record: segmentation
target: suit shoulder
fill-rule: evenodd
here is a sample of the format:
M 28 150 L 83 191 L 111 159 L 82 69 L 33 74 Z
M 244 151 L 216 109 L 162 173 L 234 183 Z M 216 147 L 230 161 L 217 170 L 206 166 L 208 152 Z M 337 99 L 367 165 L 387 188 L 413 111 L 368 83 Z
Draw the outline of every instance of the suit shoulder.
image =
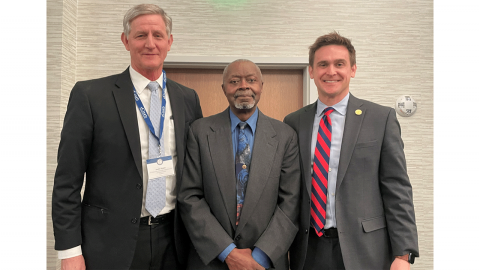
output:
M 188 94 L 192 94 L 196 95 L 196 91 L 193 89 L 183 85 L 177 82 L 167 78 L 167 84 L 171 86 L 169 87 L 173 87 L 177 89 L 181 89 L 184 93 L 188 95 Z
M 98 86 L 108 84 L 114 84 L 118 79 L 118 77 L 122 74 L 116 74 L 112 75 L 104 77 L 92 79 L 89 80 L 77 81 L 75 86 L 79 86 L 85 88 L 85 87 Z
M 316 106 L 316 102 L 313 103 L 308 105 L 307 105 L 287 115 L 285 118 L 293 118 L 297 116 L 299 116 L 314 108 Z
M 284 122 L 288 124 L 288 125 L 292 125 L 298 123 L 300 118 L 306 113 L 307 113 L 311 110 L 315 109 L 316 107 L 316 102 L 312 103 L 299 109 L 289 114 L 285 117 Z
M 371 109 L 379 111 L 388 112 L 393 109 L 392 107 L 381 105 L 377 103 L 372 102 L 372 101 L 361 99 L 355 98 L 359 101 L 358 102 L 362 103 L 362 105 L 369 109 Z
M 264 115 L 266 118 L 271 124 L 274 130 L 278 133 L 282 135 L 295 136 L 296 134 L 295 130 L 287 124 L 278 120 L 265 115 Z
M 117 74 L 99 78 L 81 81 L 77 81 L 73 88 L 72 87 L 71 96 L 81 95 L 85 95 L 93 97 L 105 97 L 106 94 L 110 93 L 111 89 L 115 87 L 116 82 L 118 81 L 121 74 Z
M 391 121 L 397 125 L 399 125 L 398 121 L 396 117 L 396 113 L 394 109 L 390 107 L 381 105 L 370 101 L 355 98 L 349 104 L 347 110 L 347 120 L 351 116 L 354 120 L 357 116 L 357 110 L 361 110 L 363 117 L 362 126 L 379 127 L 385 127 Z
M 221 121 L 224 116 L 221 115 L 226 112 L 222 112 L 217 114 L 206 117 L 200 118 L 194 121 L 191 125 L 192 131 L 194 131 L 194 133 L 207 129 L 211 124 Z
M 370 101 L 361 99 L 357 99 L 358 103 L 354 104 L 355 107 L 350 108 L 349 110 L 355 110 L 357 109 L 356 104 L 360 104 L 362 105 L 358 107 L 358 109 L 367 111 L 366 112 L 365 116 L 369 119 L 378 119 L 374 121 L 383 121 L 383 119 L 386 119 L 390 117 L 388 116 L 394 115 L 395 117 L 395 112 L 393 108 L 375 103 Z

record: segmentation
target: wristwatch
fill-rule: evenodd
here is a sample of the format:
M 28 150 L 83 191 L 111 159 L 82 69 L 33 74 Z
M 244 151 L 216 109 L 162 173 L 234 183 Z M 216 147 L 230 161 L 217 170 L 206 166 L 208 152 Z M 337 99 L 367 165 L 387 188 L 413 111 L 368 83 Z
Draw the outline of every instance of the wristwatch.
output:
M 415 258 L 415 256 L 411 253 L 409 253 L 408 256 L 408 261 L 410 264 L 414 264 Z
M 410 264 L 414 264 L 415 258 L 415 256 L 411 253 L 407 253 L 409 254 L 406 254 L 402 256 L 397 256 L 395 257 L 406 261 L 410 263 Z

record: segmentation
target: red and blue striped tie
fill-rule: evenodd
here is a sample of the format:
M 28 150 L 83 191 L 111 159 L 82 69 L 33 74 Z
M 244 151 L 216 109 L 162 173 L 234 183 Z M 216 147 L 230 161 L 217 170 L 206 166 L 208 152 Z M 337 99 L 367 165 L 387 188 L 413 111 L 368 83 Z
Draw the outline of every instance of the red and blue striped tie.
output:
M 327 107 L 323 112 L 324 114 L 320 121 L 319 126 L 315 151 L 314 156 L 312 180 L 312 202 L 310 211 L 311 215 L 310 222 L 319 237 L 324 234 L 324 228 L 326 217 L 326 210 L 328 179 L 329 165 L 331 141 L 332 126 L 330 117 L 329 115 L 335 110 L 331 107 Z

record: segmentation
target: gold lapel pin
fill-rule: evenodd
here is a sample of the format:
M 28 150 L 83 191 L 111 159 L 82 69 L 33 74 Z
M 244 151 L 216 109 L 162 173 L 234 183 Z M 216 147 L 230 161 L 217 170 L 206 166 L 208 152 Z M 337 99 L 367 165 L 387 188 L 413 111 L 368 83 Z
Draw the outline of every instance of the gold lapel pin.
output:
M 356 116 L 357 115 L 361 115 L 362 114 L 362 110 L 358 109 L 355 111 Z

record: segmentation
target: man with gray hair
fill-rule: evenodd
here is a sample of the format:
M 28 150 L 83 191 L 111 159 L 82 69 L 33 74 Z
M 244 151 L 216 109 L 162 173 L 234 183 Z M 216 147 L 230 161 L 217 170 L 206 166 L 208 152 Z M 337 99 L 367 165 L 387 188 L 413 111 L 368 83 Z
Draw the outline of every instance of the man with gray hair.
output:
M 240 59 L 229 64 L 224 71 L 222 88 L 230 106 L 221 113 L 200 119 L 192 124 L 188 136 L 184 171 L 178 194 L 179 210 L 192 242 L 187 263 L 187 269 L 197 270 L 206 269 L 266 269 L 271 268 L 288 270 L 288 260 L 287 251 L 297 233 L 300 183 L 300 167 L 296 133 L 288 125 L 264 115 L 257 107 L 263 88 L 262 74 L 258 66 L 248 60 Z
M 173 41 L 171 18 L 157 5 L 137 5 L 128 11 L 124 18 L 124 29 L 121 39 L 131 58 L 131 65 L 123 73 L 103 78 L 76 83 L 71 92 L 63 127 L 58 153 L 58 161 L 52 197 L 52 215 L 55 238 L 55 247 L 62 262 L 62 269 L 182 269 L 186 258 L 185 250 L 188 246 L 188 236 L 176 210 L 177 185 L 182 175 L 185 152 L 185 139 L 190 123 L 203 116 L 196 91 L 168 79 L 163 69 L 164 61 Z M 85 192 L 82 200 L 81 189 L 85 177 Z

